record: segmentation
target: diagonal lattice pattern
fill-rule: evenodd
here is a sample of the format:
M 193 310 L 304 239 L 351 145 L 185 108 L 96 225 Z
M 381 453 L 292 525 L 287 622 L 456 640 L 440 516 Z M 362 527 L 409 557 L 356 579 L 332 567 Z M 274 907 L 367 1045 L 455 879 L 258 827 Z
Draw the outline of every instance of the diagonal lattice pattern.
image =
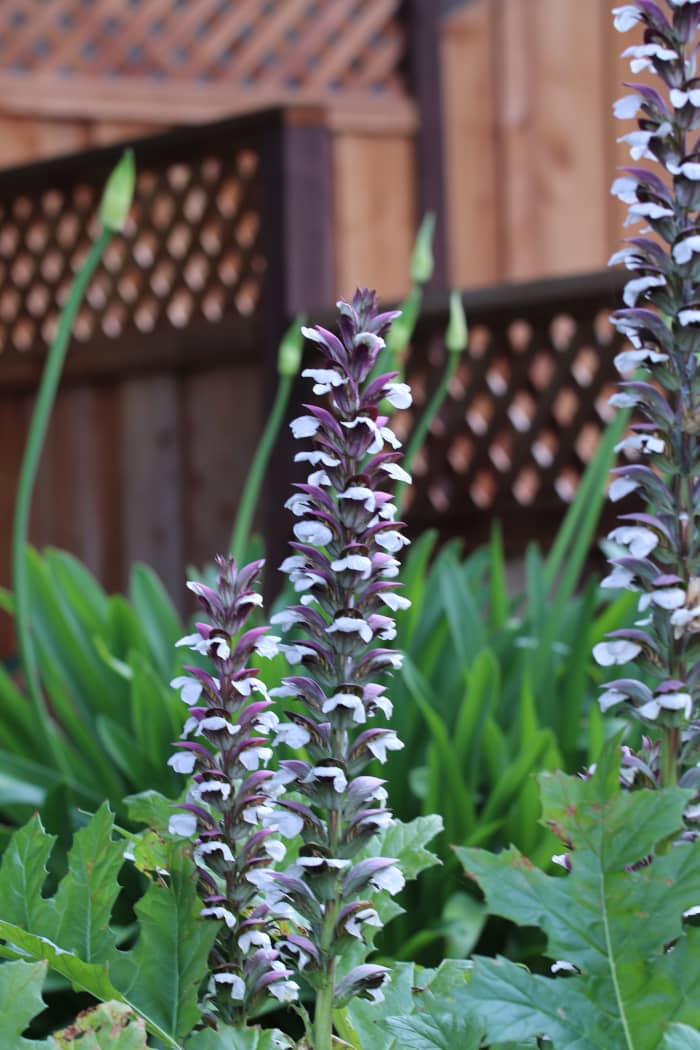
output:
M 103 80 L 134 77 L 185 82 L 236 84 L 245 89 L 265 88 L 293 94 L 300 90 L 341 93 L 347 91 L 395 95 L 407 94 L 400 69 L 406 46 L 405 31 L 399 15 L 401 0 L 163 0 L 9 0 L 0 8 L 0 70 L 18 75 L 36 72 L 68 79 L 76 75 Z
M 551 301 L 517 304 L 504 298 L 503 309 L 479 308 L 477 295 L 467 311 L 471 320 L 469 345 L 429 439 L 414 467 L 416 479 L 410 511 L 414 521 L 504 517 L 510 515 L 513 522 L 528 512 L 543 514 L 570 502 L 604 428 L 614 413 L 607 400 L 617 387 L 613 359 L 623 344 L 608 322 L 609 307 L 615 305 L 615 296 L 602 291 L 562 304 L 553 283 Z M 445 358 L 441 330 L 435 322 L 422 324 L 408 363 L 408 378 L 414 388 L 415 408 L 397 421 L 403 433 L 409 434 L 415 412 L 420 412 Z
M 182 328 L 200 319 L 215 323 L 233 315 L 250 316 L 257 306 L 265 261 L 260 246 L 259 154 L 252 148 L 233 149 L 159 166 L 140 166 L 134 203 L 124 235 L 111 242 L 102 265 L 91 284 L 74 329 L 76 339 L 86 344 L 96 337 L 118 340 L 133 331 L 146 333 L 165 328 Z M 0 200 L 0 350 L 12 354 L 47 345 L 55 330 L 59 310 L 66 297 L 73 276 L 95 235 L 95 213 L 100 190 L 94 185 L 80 180 L 60 188 L 46 188 L 34 194 L 18 192 Z

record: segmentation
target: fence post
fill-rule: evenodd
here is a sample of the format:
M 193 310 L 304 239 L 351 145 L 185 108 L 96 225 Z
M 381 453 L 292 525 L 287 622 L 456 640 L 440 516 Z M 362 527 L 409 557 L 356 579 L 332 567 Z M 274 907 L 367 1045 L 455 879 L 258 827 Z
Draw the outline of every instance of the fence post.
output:
M 280 338 L 296 314 L 328 308 L 333 301 L 334 287 L 333 267 L 331 141 L 324 110 L 315 107 L 286 109 L 273 114 L 263 134 L 262 154 L 263 225 L 262 236 L 267 266 L 264 278 L 262 306 L 263 370 L 262 389 L 263 411 L 268 412 L 277 386 L 276 361 Z M 291 482 L 300 478 L 293 462 L 295 444 L 285 421 L 274 452 L 265 482 L 260 523 L 265 539 L 267 561 L 266 590 L 268 599 L 278 591 L 283 579 L 275 570 L 287 553 L 286 543 L 291 533 L 291 520 L 281 505 L 289 497 Z M 299 404 L 300 396 L 292 396 L 292 407 Z
M 406 7 L 409 86 L 417 105 L 419 121 L 416 138 L 417 207 L 419 218 L 429 211 L 435 213 L 436 223 L 433 248 L 435 265 L 430 287 L 444 290 L 448 285 L 446 213 L 446 197 L 443 144 L 443 111 L 440 72 L 440 26 L 442 7 L 440 0 L 407 0 Z

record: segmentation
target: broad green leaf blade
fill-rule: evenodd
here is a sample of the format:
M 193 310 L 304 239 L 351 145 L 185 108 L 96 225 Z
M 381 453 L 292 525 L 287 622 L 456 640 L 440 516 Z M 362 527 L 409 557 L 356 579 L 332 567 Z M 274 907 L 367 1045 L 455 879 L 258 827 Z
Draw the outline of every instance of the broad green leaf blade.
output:
M 72 953 L 63 950 L 46 938 L 28 932 L 13 924 L 0 920 L 0 940 L 8 943 L 0 948 L 0 952 L 5 958 L 18 959 L 22 958 L 49 963 L 49 967 L 68 980 L 76 991 L 86 992 L 101 1001 L 115 1000 L 126 1004 L 143 1016 L 149 1031 L 168 1046 L 179 1050 L 179 1044 L 147 1014 L 129 1001 L 128 997 L 121 994 L 110 981 L 109 968 L 106 962 L 101 965 L 86 963 Z M 164 960 L 163 967 L 168 966 Z
M 42 888 L 47 876 L 47 863 L 56 838 L 44 831 L 40 818 L 36 813 L 28 823 L 14 833 L 5 851 L 0 864 L 0 914 L 5 922 L 14 924 L 32 932 L 44 933 L 48 930 L 49 912 L 47 903 L 42 897 Z
M 663 1050 L 700 1050 L 700 1032 L 686 1025 L 673 1023 L 668 1028 L 663 1045 Z
M 117 876 L 123 864 L 124 842 L 112 840 L 113 816 L 105 802 L 87 826 L 76 833 L 68 857 L 69 872 L 60 883 L 54 901 L 54 923 L 49 935 L 55 943 L 75 953 L 86 962 L 99 962 L 105 959 L 114 944 L 114 936 L 109 927 L 111 913 L 120 890 Z
M 181 844 L 170 844 L 169 882 L 166 887 L 153 882 L 135 908 L 139 923 L 139 940 L 130 952 L 113 951 L 110 955 L 111 971 L 114 983 L 144 1015 L 152 1019 L 175 1039 L 181 1039 L 189 1033 L 199 1019 L 200 1012 L 197 1006 L 198 989 L 208 970 L 208 956 L 217 932 L 217 925 L 199 919 L 200 905 L 189 859 L 183 856 Z
M 573 978 L 554 980 L 528 973 L 523 967 L 503 958 L 491 959 L 480 958 L 475 961 L 473 974 L 467 990 L 454 994 L 455 1013 L 481 1018 L 489 1042 L 520 1042 L 547 1034 L 557 1050 L 600 1050 L 604 1047 L 617 1050 L 637 1050 L 636 1044 L 626 1044 L 619 1018 L 608 1017 L 576 989 Z
M 127 1006 L 118 1002 L 107 1002 L 79 1014 L 74 1024 L 52 1036 L 52 1045 L 57 1050 L 69 1050 L 74 1047 L 78 1050 L 147 1050 L 147 1034 L 144 1021 L 133 1013 Z
M 431 995 L 425 995 L 423 999 L 420 1013 L 387 1017 L 379 1022 L 379 1026 L 394 1036 L 400 1046 L 410 1050 L 479 1050 L 485 1031 L 480 1022 L 455 1011 L 453 1002 L 449 999 L 438 999 Z
M 172 602 L 155 572 L 146 565 L 136 564 L 131 568 L 130 583 L 130 598 L 141 624 L 161 679 L 167 680 L 171 676 L 175 661 L 175 644 L 184 632 L 183 626 Z
M 620 792 L 617 741 L 604 751 L 595 774 L 589 781 L 560 774 L 541 778 L 544 818 L 570 846 L 572 873 L 559 877 L 547 876 L 514 850 L 495 856 L 476 850 L 456 850 L 461 861 L 484 890 L 490 912 L 525 926 L 539 926 L 547 936 L 547 956 L 575 966 L 579 972 L 562 980 L 536 977 L 504 961 L 478 960 L 469 990 L 493 1041 L 528 1038 L 540 1033 L 568 1048 L 612 1046 L 633 1050 L 660 1050 L 669 1019 L 700 1026 L 700 931 L 683 926 L 682 915 L 700 901 L 700 843 L 681 843 L 669 849 L 667 844 L 677 837 L 689 793 L 679 790 Z M 500 996 L 509 1008 L 493 1012 Z
M 0 807 L 11 805 L 28 805 L 35 809 L 39 808 L 43 805 L 48 790 L 57 784 L 59 779 L 58 774 L 46 766 L 4 751 L 0 751 Z
M 44 1010 L 45 1006 L 41 993 L 46 972 L 46 963 L 17 961 L 0 964 L 0 1046 L 11 1050 L 49 1050 L 50 1044 L 45 1041 L 31 1041 L 21 1036 L 35 1016 Z
M 399 1050 L 404 1044 L 403 1033 L 392 1031 L 390 1026 L 384 1023 L 385 1019 L 398 1016 L 407 1017 L 424 1011 L 426 998 L 433 996 L 446 1006 L 448 998 L 460 993 L 472 964 L 463 960 L 446 960 L 436 969 L 432 970 L 419 967 L 412 963 L 395 963 L 392 967 L 390 984 L 384 990 L 384 1000 L 379 1003 L 372 1003 L 360 998 L 351 1001 L 346 1010 L 338 1012 L 336 1027 L 341 1036 L 364 1050 Z M 451 1050 L 462 1050 L 462 1043 L 454 1043 Z M 464 1050 L 480 1045 L 467 1042 L 464 1046 Z M 473 1012 L 470 1021 L 474 1028 Z

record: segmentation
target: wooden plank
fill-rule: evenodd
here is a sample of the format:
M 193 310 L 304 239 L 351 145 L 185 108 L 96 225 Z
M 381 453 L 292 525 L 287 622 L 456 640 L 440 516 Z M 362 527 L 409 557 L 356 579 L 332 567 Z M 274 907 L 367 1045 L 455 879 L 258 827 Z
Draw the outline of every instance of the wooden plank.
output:
M 181 491 L 181 460 L 178 393 L 177 383 L 167 375 L 123 382 L 120 389 L 119 433 L 116 438 L 115 454 L 119 456 L 120 487 L 122 495 L 120 530 L 123 540 L 123 561 L 125 573 L 136 560 L 146 562 L 159 574 L 166 587 L 182 606 L 184 602 L 183 582 L 185 567 L 182 521 L 183 498 L 187 495 Z
M 415 126 L 415 103 L 410 99 L 396 95 L 389 98 L 369 97 L 367 91 L 348 91 L 332 94 L 324 89 L 312 88 L 291 92 L 275 83 L 246 88 L 237 84 L 160 81 L 147 77 L 131 76 L 111 79 L 79 75 L 63 78 L 43 73 L 13 74 L 0 70 L 0 113 L 50 119 L 143 122 L 164 126 L 187 123 L 204 123 L 227 117 L 280 107 L 325 106 L 334 122 L 341 123 L 345 118 L 357 125 L 364 111 L 371 126 L 383 124 L 385 128 L 399 130 Z
M 335 135 L 333 148 L 334 164 L 334 208 L 336 295 L 351 296 L 358 285 L 376 287 L 384 300 L 400 299 L 410 287 L 409 262 L 417 221 L 415 210 L 415 186 L 413 145 L 410 137 L 397 135 L 380 137 L 357 135 Z
M 442 79 L 447 186 L 449 282 L 458 287 L 479 286 L 497 281 L 503 272 L 499 189 L 502 185 L 496 137 L 496 103 L 495 64 L 499 46 L 495 37 L 496 21 L 494 4 L 480 1 L 459 9 L 445 21 L 441 37 Z
M 94 390 L 84 384 L 75 388 L 60 391 L 55 404 L 35 490 L 32 517 L 32 538 L 40 546 L 56 546 L 78 555 L 90 570 L 100 575 L 104 564 L 102 545 L 104 525 L 99 512 L 100 477 L 105 465 L 100 461 L 95 436 L 99 428 L 98 405 Z
M 78 120 L 48 120 L 40 119 L 28 120 L 23 117 L 4 114 L 2 105 L 0 101 L 0 167 L 5 168 L 29 163 L 46 158 L 83 149 L 89 144 L 89 132 L 86 122 Z
M 248 364 L 239 364 L 190 376 L 184 381 L 182 399 L 183 466 L 184 488 L 188 498 L 184 501 L 185 552 L 187 564 L 202 565 L 218 553 L 226 553 L 241 492 L 262 426 L 260 369 Z M 258 513 L 256 528 L 262 527 L 262 516 Z
M 89 123 L 87 130 L 89 138 L 89 144 L 97 146 L 123 142 L 155 134 L 166 129 L 159 124 L 131 121 L 97 120 Z
M 504 170 L 508 240 L 506 266 L 508 277 L 523 278 L 591 269 L 604 265 L 607 245 L 606 216 L 607 175 L 605 164 L 604 16 L 600 6 L 563 4 L 560 0 L 538 0 L 527 6 L 517 0 L 501 0 L 501 33 L 504 44 L 505 77 L 502 114 Z

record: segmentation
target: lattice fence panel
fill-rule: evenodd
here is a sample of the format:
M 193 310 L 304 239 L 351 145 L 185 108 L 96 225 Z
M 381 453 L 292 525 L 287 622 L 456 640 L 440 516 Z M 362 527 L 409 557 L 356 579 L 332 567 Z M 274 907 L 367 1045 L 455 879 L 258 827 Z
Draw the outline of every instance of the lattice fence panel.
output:
M 263 87 L 293 94 L 305 89 L 337 93 L 348 91 L 405 96 L 407 92 L 401 69 L 406 47 L 406 33 L 400 14 L 401 0 L 164 0 L 22 0 L 6 0 L 0 7 L 0 69 L 18 75 L 36 72 L 67 78 L 77 75 L 105 80 L 133 77 L 206 83 L 231 83 L 252 90 Z
M 166 164 L 139 165 L 135 200 L 125 232 L 111 242 L 102 265 L 91 284 L 74 329 L 75 338 L 86 344 L 97 337 L 118 340 L 132 332 L 146 333 L 165 328 L 183 328 L 200 319 L 215 323 L 227 317 L 252 315 L 258 303 L 265 261 L 261 246 L 260 155 L 253 147 L 230 148 Z M 82 179 L 61 188 L 48 185 L 39 192 L 16 192 L 0 197 L 0 351 L 9 355 L 47 346 L 55 330 L 59 310 L 66 298 L 72 278 L 94 239 L 100 188 Z
M 469 346 L 429 439 L 414 467 L 415 482 L 409 511 L 417 521 L 505 517 L 517 528 L 518 518 L 562 507 L 572 499 L 582 475 L 614 410 L 607 404 L 618 378 L 612 360 L 624 343 L 607 320 L 615 297 L 606 294 L 572 304 L 563 310 L 558 294 L 553 304 L 492 311 L 471 310 Z M 408 379 L 414 389 L 414 407 L 396 419 L 401 432 L 407 435 L 431 392 L 437 370 L 444 366 L 443 318 L 421 329 L 408 364 Z

